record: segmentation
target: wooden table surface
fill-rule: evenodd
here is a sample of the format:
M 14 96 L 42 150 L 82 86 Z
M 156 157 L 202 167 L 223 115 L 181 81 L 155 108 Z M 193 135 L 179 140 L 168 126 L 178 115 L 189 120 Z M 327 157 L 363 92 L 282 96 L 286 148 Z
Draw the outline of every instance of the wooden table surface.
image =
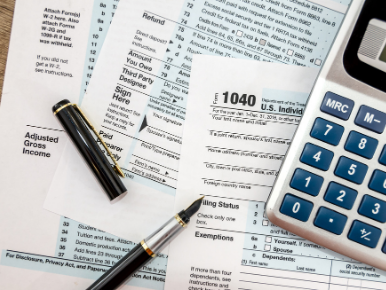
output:
M 1 97 L 4 77 L 5 67 L 7 56 L 10 36 L 12 21 L 15 3 L 15 0 L 0 0 L 0 99 Z

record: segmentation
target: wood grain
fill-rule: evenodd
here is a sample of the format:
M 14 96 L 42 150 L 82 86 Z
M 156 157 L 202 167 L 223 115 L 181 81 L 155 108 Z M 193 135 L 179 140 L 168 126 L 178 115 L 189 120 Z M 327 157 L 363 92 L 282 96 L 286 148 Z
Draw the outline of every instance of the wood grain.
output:
M 15 0 L 0 0 L 0 101 L 2 92 L 4 76 L 6 62 L 8 51 L 10 35 L 15 3 Z

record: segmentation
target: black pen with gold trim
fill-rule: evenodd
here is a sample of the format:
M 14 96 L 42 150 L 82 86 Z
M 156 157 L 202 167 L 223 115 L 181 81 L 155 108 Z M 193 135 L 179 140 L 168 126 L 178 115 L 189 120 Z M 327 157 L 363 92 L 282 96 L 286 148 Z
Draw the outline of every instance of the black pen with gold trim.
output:
M 133 275 L 138 270 L 153 258 L 154 258 L 159 251 L 178 234 L 181 230 L 185 228 L 189 222 L 191 217 L 199 210 L 204 196 L 195 201 L 186 209 L 178 213 L 160 228 L 147 238 L 143 240 L 126 255 L 89 287 L 85 290 L 110 290 L 115 289 L 121 285 Z
M 126 188 L 118 176 L 124 177 L 124 174 L 110 151 L 91 123 L 82 111 L 76 104 L 72 104 L 69 100 L 64 99 L 53 106 L 52 111 L 63 127 L 80 154 L 99 183 L 109 198 L 111 203 L 115 203 L 127 194 L 127 190 Z M 91 134 L 90 130 L 93 132 L 103 146 L 105 150 L 110 157 L 114 164 L 114 167 L 112 168 L 109 161 L 105 156 L 101 149 Z

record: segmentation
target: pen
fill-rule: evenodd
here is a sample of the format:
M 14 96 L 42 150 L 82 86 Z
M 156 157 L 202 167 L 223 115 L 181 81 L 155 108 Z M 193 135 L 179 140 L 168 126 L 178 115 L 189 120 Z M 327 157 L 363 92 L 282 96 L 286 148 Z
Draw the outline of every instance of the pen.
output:
M 204 196 L 195 201 L 186 209 L 181 211 L 172 218 L 160 228 L 136 246 L 126 255 L 89 287 L 85 290 L 110 290 L 115 289 L 121 285 L 135 273 L 139 269 L 143 266 L 150 260 L 155 257 L 157 253 L 161 250 L 163 246 L 173 239 L 182 229 L 186 227 L 189 222 L 191 217 L 199 210 Z
M 68 100 L 64 99 L 53 106 L 52 110 L 57 118 L 76 147 L 90 169 L 106 193 L 109 198 L 111 203 L 114 203 L 123 197 L 128 192 L 118 175 L 124 177 L 124 175 L 107 146 L 103 141 L 88 119 L 77 105 L 72 103 Z M 114 164 L 114 169 L 111 167 L 110 163 L 91 134 L 87 126 L 91 129 L 104 147 L 106 151 L 111 158 Z

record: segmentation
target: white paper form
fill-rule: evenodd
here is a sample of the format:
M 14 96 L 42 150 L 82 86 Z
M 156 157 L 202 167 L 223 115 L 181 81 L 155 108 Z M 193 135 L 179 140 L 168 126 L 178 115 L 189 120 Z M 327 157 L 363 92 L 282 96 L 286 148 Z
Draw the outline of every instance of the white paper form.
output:
M 136 244 L 83 224 L 78 223 L 62 216 L 57 222 L 55 230 L 51 228 L 49 233 L 40 241 L 51 250 L 42 252 L 25 252 L 22 247 L 18 248 L 14 247 L 2 251 L 0 267 L 1 271 L 1 289 L 86 289 L 98 278 L 132 249 Z M 122 289 L 146 289 L 163 290 L 166 272 L 167 256 L 159 253 L 155 259 L 135 273 Z M 51 244 L 44 242 L 50 235 L 57 240 Z M 19 279 L 20 275 L 26 279 Z
M 43 202 L 67 137 L 53 116 L 51 107 L 63 98 L 67 98 L 76 103 L 83 95 L 117 5 L 119 1 L 111 0 L 91 1 L 17 0 L 15 10 L 3 92 L 0 110 L 0 135 L 2 136 L 0 162 L 0 233 L 0 289 L 84 289 L 95 280 L 134 245 L 129 241 L 118 241 L 118 238 L 95 230 L 42 209 Z M 134 278 L 130 283 L 133 289 L 162 289 L 166 262 L 164 256 L 153 262 L 145 278 Z M 102 237 L 87 245 L 90 235 Z
M 45 204 L 45 208 L 130 240 L 139 240 L 150 233 L 172 214 L 180 155 L 181 141 L 193 54 L 209 54 L 228 57 L 275 62 L 319 68 L 324 60 L 344 15 L 348 1 L 323 1 L 324 6 L 307 1 L 242 1 L 236 0 L 206 1 L 174 0 L 166 1 L 144 0 L 121 0 L 120 8 L 115 17 L 82 106 L 98 130 L 102 131 L 108 144 L 125 173 L 129 194 L 113 207 L 107 207 L 104 193 L 96 194 L 98 188 L 89 172 L 77 170 L 81 165 L 72 147 L 66 149 Z M 135 223 L 124 223 L 135 219 Z
M 175 208 L 201 195 L 206 195 L 203 204 L 187 229 L 170 247 L 165 289 L 213 290 L 222 289 L 260 289 L 269 290 L 292 289 L 342 290 L 367 289 L 386 289 L 386 273 L 335 253 L 294 235 L 270 223 L 264 213 L 265 203 L 286 152 L 304 109 L 306 101 L 316 76 L 316 69 L 232 60 L 224 60 L 209 56 L 194 56 L 190 94 L 195 97 L 188 100 L 187 111 Z

